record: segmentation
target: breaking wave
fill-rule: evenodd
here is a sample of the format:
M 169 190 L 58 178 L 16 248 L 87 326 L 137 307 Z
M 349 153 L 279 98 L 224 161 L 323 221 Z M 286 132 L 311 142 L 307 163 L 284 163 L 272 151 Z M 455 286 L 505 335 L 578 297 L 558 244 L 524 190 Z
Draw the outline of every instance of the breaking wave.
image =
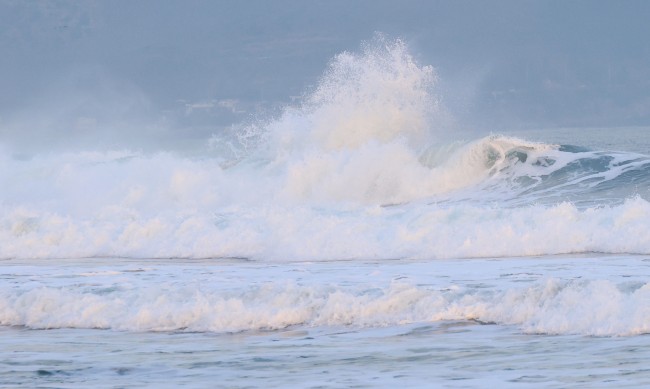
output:
M 149 154 L 127 151 L 91 152 L 37 155 L 28 160 L 15 158 L 5 152 L 0 157 L 0 258 L 157 257 L 243 257 L 261 260 L 315 260 L 361 258 L 439 258 L 534 255 L 593 251 L 613 253 L 650 253 L 650 160 L 648 156 L 622 152 L 594 151 L 574 146 L 537 143 L 495 134 L 471 141 L 443 142 L 441 135 L 448 130 L 448 117 L 436 92 L 435 69 L 417 64 L 402 41 L 379 38 L 365 45 L 360 53 L 344 53 L 334 57 L 317 88 L 305 97 L 301 106 L 288 108 L 276 119 L 245 125 L 211 139 L 212 150 L 205 155 L 189 157 L 171 151 Z

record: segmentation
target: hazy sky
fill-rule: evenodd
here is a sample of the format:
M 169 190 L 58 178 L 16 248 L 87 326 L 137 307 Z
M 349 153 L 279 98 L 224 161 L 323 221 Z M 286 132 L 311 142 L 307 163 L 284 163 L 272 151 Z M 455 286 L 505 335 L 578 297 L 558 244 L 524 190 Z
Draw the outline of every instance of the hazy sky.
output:
M 460 127 L 498 130 L 526 127 L 650 125 L 650 1 L 435 1 L 429 0 L 395 1 L 374 0 L 360 1 L 211 1 L 114 0 L 100 1 L 40 1 L 0 0 L 0 142 L 18 147 L 39 143 L 51 146 L 81 143 L 89 139 L 118 147 L 127 144 L 143 145 L 204 139 L 211 133 L 279 104 L 286 104 L 316 82 L 332 56 L 346 50 L 357 51 L 361 41 L 371 39 L 376 31 L 405 40 L 420 63 L 434 66 L 440 77 L 440 95 Z

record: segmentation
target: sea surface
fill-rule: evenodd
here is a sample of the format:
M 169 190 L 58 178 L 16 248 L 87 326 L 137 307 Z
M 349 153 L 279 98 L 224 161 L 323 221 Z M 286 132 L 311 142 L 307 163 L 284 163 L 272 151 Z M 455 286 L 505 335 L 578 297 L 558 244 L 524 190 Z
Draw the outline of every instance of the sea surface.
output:
M 359 53 L 343 53 L 332 59 L 317 86 L 304 94 L 301 102 L 266 120 L 252 119 L 210 139 L 205 149 L 150 152 L 94 149 L 24 156 L 2 151 L 0 161 L 0 387 L 66 388 L 75 387 L 431 387 L 642 387 L 650 384 L 650 151 L 650 128 L 496 129 L 491 135 L 455 130 L 435 89 L 437 77 L 433 68 L 417 64 L 401 41 L 379 40 L 366 44 Z

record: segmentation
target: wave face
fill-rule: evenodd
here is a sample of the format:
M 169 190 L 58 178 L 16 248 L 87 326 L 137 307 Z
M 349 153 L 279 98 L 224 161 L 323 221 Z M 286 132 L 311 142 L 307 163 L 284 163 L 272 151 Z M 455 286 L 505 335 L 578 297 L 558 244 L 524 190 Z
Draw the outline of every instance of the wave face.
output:
M 299 107 L 286 108 L 277 119 L 244 125 L 210 139 L 211 152 L 191 157 L 169 151 L 151 154 L 127 151 L 102 151 L 39 155 L 27 160 L 13 158 L 7 151 L 0 156 L 0 258 L 156 257 L 244 257 L 259 260 L 315 260 L 365 258 L 441 258 L 537 255 L 596 251 L 610 253 L 650 253 L 650 158 L 641 154 L 590 150 L 577 146 L 537 143 L 495 134 L 468 142 L 441 141 L 448 138 L 449 119 L 436 92 L 436 75 L 432 67 L 418 65 L 402 42 L 377 38 L 358 53 L 343 53 L 334 58 L 320 81 Z

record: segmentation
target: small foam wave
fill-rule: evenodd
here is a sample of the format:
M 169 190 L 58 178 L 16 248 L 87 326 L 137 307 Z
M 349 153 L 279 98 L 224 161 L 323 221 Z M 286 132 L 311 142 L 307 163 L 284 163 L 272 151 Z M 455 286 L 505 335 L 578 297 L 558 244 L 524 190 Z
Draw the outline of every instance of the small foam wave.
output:
M 619 284 L 604 280 L 568 281 L 549 279 L 527 287 L 485 291 L 455 287 L 438 290 L 394 282 L 389 287 L 364 290 L 334 286 L 308 286 L 275 283 L 240 291 L 214 291 L 194 286 L 183 287 L 170 285 L 135 288 L 116 287 L 98 290 L 44 287 L 28 290 L 0 289 L 0 325 L 24 325 L 30 328 L 96 328 L 135 331 L 195 331 L 228 332 L 281 329 L 294 326 L 325 326 L 378 327 L 423 322 L 458 321 L 472 320 L 482 323 L 513 325 L 528 333 L 551 334 L 575 334 L 605 336 L 623 336 L 650 333 L 650 309 L 647 302 L 650 298 L 650 284 Z

